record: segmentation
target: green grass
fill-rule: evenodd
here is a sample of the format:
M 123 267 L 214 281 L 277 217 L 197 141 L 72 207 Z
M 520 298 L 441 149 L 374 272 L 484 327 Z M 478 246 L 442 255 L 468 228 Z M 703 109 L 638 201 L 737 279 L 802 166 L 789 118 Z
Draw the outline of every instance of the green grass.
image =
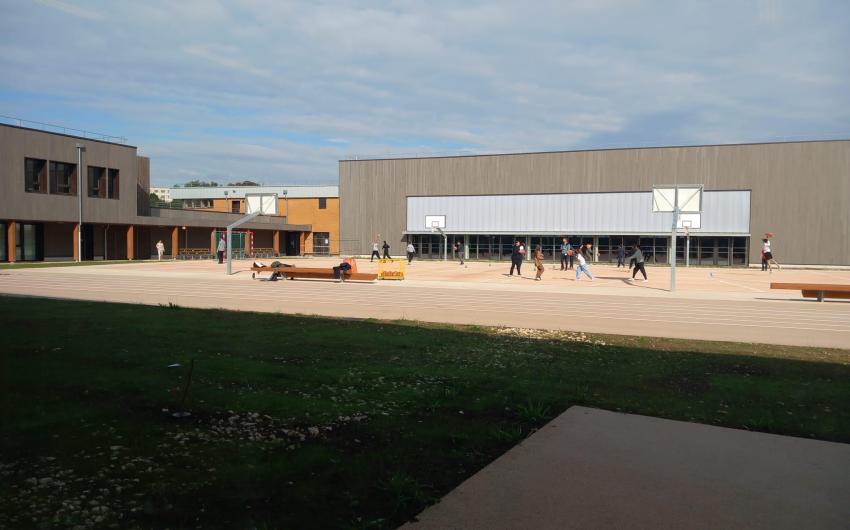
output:
M 117 525 L 121 528 L 395 528 L 573 404 L 805 437 L 850 442 L 850 351 L 539 332 L 532 338 L 481 327 L 426 325 L 409 322 L 354 321 L 207 310 L 0 297 L 0 318 L 4 330 L 0 364 L 0 528 L 30 528 Z M 174 419 L 192 358 L 196 363 L 187 404 L 191 417 Z

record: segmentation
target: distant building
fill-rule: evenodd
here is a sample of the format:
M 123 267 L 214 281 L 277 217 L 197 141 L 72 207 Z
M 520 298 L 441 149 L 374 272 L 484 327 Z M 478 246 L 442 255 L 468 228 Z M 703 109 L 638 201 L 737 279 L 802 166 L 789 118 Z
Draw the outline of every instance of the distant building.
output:
M 150 187 L 150 193 L 156 195 L 161 202 L 171 202 L 171 188 L 163 187 Z
M 277 194 L 278 214 L 288 223 L 311 226 L 313 230 L 307 233 L 293 234 L 284 243 L 282 254 L 293 255 L 308 254 L 317 255 L 340 254 L 339 219 L 339 189 L 337 185 L 317 186 L 289 185 L 270 185 L 262 186 L 183 187 L 170 189 L 172 200 L 180 200 L 182 208 L 199 210 L 245 214 L 246 210 L 245 194 Z

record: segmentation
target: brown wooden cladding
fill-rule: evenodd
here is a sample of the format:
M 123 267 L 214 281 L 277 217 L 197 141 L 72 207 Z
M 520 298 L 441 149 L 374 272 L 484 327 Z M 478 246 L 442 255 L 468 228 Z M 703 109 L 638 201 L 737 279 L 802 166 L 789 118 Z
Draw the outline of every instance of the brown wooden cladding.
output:
M 750 263 L 759 263 L 760 240 L 764 232 L 774 232 L 775 255 L 782 264 L 850 265 L 850 140 L 652 148 L 433 158 L 339 161 L 342 241 L 354 240 L 352 251 L 367 253 L 376 234 L 390 242 L 395 252 L 401 252 L 406 221 L 406 197 L 421 195 L 467 195 L 634 191 L 649 191 L 654 184 L 703 184 L 706 190 L 752 190 Z

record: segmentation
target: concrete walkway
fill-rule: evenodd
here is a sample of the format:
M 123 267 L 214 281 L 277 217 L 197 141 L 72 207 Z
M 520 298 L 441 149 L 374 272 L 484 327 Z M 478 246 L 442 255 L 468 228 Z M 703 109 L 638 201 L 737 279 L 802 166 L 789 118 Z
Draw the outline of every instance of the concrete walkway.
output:
M 577 407 L 573 407 L 469 479 L 419 516 L 419 521 L 402 526 L 405 530 L 598 529 L 710 529 L 733 528 L 764 529 L 847 529 L 850 525 L 850 445 L 795 438 Z
M 453 323 L 564 330 L 627 335 L 746 342 L 846 349 L 850 343 L 850 302 L 816 302 L 801 300 L 799 292 L 769 290 L 770 279 L 780 277 L 784 281 L 815 281 L 850 284 L 850 271 L 784 271 L 772 275 L 751 269 L 683 269 L 679 275 L 680 290 L 672 294 L 665 290 L 669 269 L 650 269 L 651 281 L 632 284 L 626 281 L 627 271 L 608 266 L 593 266 L 598 280 L 574 282 L 574 273 L 547 270 L 544 281 L 505 276 L 503 267 L 485 263 L 473 263 L 466 267 L 444 262 L 414 262 L 405 281 L 386 281 L 369 284 L 304 281 L 265 282 L 251 279 L 248 261 L 235 264 L 233 276 L 224 275 L 224 266 L 208 261 L 193 261 L 0 270 L 0 293 L 147 304 L 176 304 L 181 306 L 384 319 L 403 319 Z M 339 258 L 297 260 L 299 266 L 332 266 Z M 358 264 L 361 270 L 374 271 L 376 266 L 366 260 Z

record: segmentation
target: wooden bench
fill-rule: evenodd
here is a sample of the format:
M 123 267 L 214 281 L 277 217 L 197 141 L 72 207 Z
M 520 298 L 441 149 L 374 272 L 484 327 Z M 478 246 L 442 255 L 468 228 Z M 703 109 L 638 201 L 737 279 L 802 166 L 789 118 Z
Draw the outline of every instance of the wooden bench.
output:
M 279 273 L 282 278 L 292 280 L 298 278 L 340 280 L 335 277 L 333 268 L 312 268 L 290 267 L 278 267 L 264 266 L 262 267 L 252 266 L 252 278 L 255 278 L 257 272 L 264 272 Z M 353 272 L 349 270 L 344 272 L 342 281 L 376 281 L 379 276 L 376 274 Z
M 850 284 L 826 284 L 804 283 L 784 283 L 774 282 L 770 284 L 770 289 L 798 290 L 802 291 L 802 296 L 806 298 L 816 298 L 820 303 L 826 298 L 833 298 L 850 299 Z
M 178 259 L 209 259 L 213 257 L 213 254 L 211 253 L 209 248 L 183 248 L 178 251 Z

